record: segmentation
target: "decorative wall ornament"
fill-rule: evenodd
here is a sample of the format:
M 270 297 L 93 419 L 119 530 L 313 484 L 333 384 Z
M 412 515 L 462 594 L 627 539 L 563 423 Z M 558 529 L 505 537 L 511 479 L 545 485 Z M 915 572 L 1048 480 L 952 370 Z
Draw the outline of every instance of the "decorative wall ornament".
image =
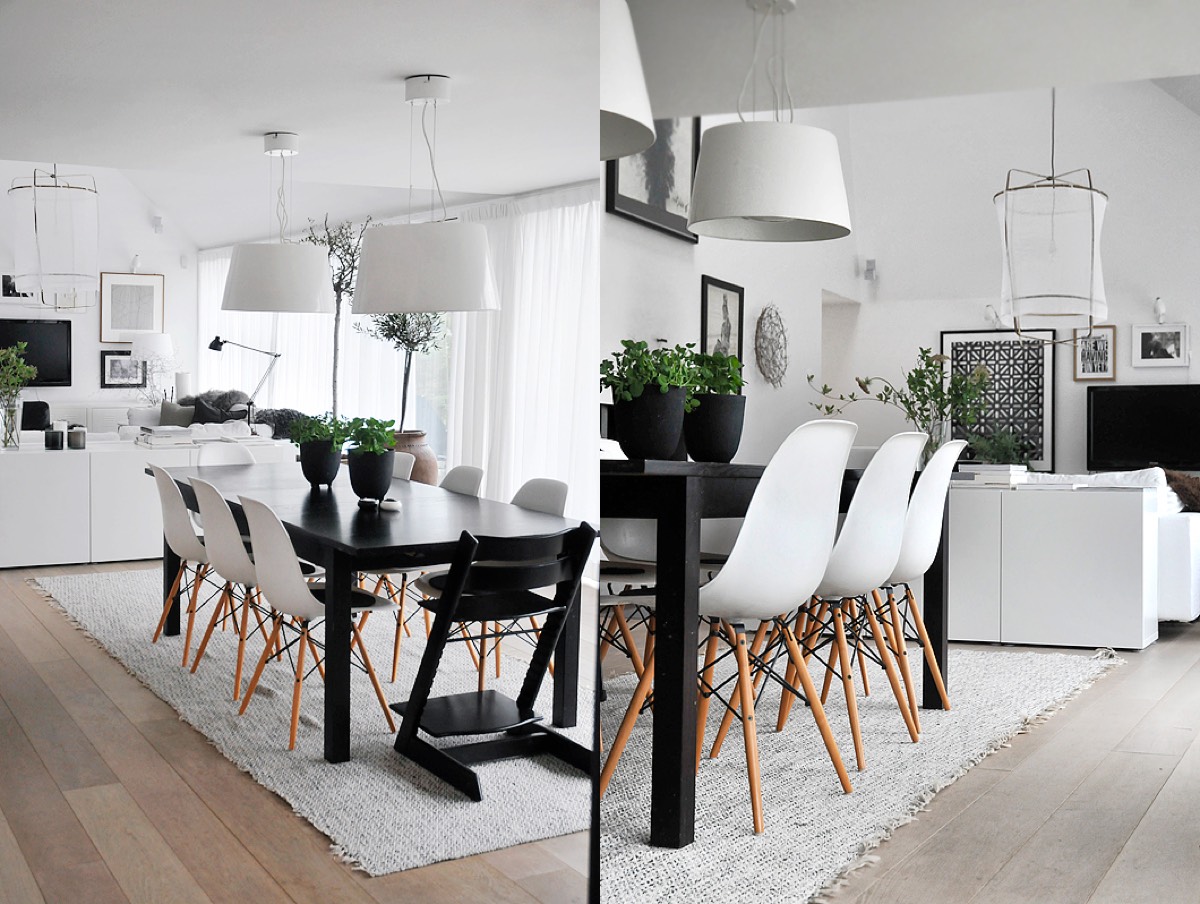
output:
M 990 380 L 981 416 L 974 425 L 952 423 L 951 439 L 969 439 L 972 434 L 990 436 L 1000 432 L 1010 433 L 1033 450 L 1029 463 L 1031 470 L 1054 471 L 1054 330 L 1023 330 L 1021 334 L 1011 331 L 942 331 L 941 336 L 941 352 L 950 358 L 947 374 L 969 374 L 982 365 L 988 369 Z
M 754 344 L 757 368 L 769 384 L 777 388 L 783 385 L 788 365 L 787 333 L 780 310 L 775 304 L 768 304 L 761 312 L 756 323 Z

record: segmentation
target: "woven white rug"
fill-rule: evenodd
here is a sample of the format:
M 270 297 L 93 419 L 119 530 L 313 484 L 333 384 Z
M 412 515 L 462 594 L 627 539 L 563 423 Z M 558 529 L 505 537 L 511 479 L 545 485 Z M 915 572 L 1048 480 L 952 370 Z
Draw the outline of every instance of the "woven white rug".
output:
M 648 846 L 652 714 L 642 715 L 602 803 L 602 887 L 605 904 L 641 902 L 807 902 L 863 859 L 863 855 L 922 809 L 933 795 L 1038 718 L 1055 710 L 1121 660 L 1085 654 L 951 651 L 951 712 L 921 710 L 921 742 L 911 743 L 882 669 L 871 667 L 871 697 L 863 698 L 855 675 L 868 769 L 857 773 L 843 698 L 838 685 L 831 689 L 827 713 L 855 789 L 844 796 L 808 709 L 797 704 L 783 733 L 774 732 L 779 694 L 777 688 L 765 690 L 758 733 L 766 827 L 764 835 L 753 835 L 741 725 L 735 721 L 718 760 L 706 758 L 722 714 L 715 700 L 710 712 L 705 753 L 697 781 L 696 842 L 680 851 Z M 614 738 L 635 683 L 628 674 L 607 684 L 609 699 L 601 705 L 605 739 Z
M 581 830 L 590 825 L 590 778 L 550 757 L 504 761 L 478 767 L 485 800 L 475 803 L 392 750 L 393 738 L 365 673 L 353 670 L 351 762 L 333 765 L 322 759 L 323 685 L 316 673 L 305 680 L 297 748 L 287 751 L 293 675 L 286 661 L 269 663 L 246 715 L 239 718 L 232 694 L 236 644 L 233 633 L 215 632 L 196 675 L 180 667 L 183 635 L 149 641 L 161 611 L 161 570 L 38 578 L 37 582 L 67 614 L 188 723 L 200 730 L 227 758 L 277 794 L 330 839 L 333 852 L 374 876 Z M 363 636 L 390 703 L 406 699 L 424 648 L 424 632 L 416 619 L 412 637 L 405 638 L 397 682 L 389 685 L 393 619 L 384 615 L 369 622 Z M 463 644 L 452 644 L 444 656 L 433 694 L 474 690 L 478 678 Z M 499 682 L 490 674 L 488 683 L 516 697 L 526 664 L 508 656 Z M 249 642 L 243 682 L 247 683 L 263 647 L 261 637 Z M 566 732 L 583 743 L 591 744 L 590 720 L 583 718 L 580 727 Z M 538 711 L 550 713 L 551 680 L 546 680 Z M 580 712 L 586 715 L 592 705 L 590 696 L 580 701 Z M 193 653 L 200 640 L 202 624 L 193 642 Z

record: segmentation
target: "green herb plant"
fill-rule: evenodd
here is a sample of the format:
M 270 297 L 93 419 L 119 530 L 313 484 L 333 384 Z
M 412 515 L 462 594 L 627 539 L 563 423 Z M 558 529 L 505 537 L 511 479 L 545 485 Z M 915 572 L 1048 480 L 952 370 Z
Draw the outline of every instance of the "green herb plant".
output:
M 600 362 L 600 388 L 611 388 L 614 401 L 630 401 L 640 397 L 646 391 L 655 389 L 664 394 L 674 387 L 685 389 L 685 410 L 693 410 L 698 403 L 693 396 L 693 388 L 695 384 L 694 343 L 650 349 L 646 341 L 622 340 L 622 350 L 613 352 L 610 357 Z
M 694 377 L 693 394 L 739 395 L 745 383 L 742 374 L 742 365 L 736 357 L 718 353 L 712 354 L 697 353 L 693 355 L 693 373 Z
M 349 438 L 353 445 L 352 451 L 360 453 L 383 454 L 394 448 L 395 442 L 394 434 L 395 420 L 391 419 L 385 421 L 374 418 L 355 418 L 349 422 Z
M 988 463 L 1027 465 L 1033 452 L 1028 443 L 1022 440 L 1014 433 L 1005 429 L 998 429 L 989 435 L 971 434 L 968 438 L 970 448 L 977 460 Z
M 292 421 L 290 428 L 291 441 L 298 445 L 305 442 L 322 441 L 330 441 L 335 448 L 340 448 L 350 436 L 351 423 L 347 418 L 334 416 L 330 411 L 322 415 L 313 416 L 303 415 Z
M 15 407 L 20 391 L 37 376 L 37 369 L 23 360 L 28 343 L 21 341 L 12 346 L 0 349 L 0 404 L 7 408 Z

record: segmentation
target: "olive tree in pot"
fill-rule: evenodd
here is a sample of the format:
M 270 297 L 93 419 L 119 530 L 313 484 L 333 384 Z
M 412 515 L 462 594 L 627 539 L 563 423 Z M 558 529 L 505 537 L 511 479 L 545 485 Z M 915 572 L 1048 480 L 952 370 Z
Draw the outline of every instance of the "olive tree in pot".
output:
M 390 344 L 404 355 L 400 422 L 395 437 L 396 447 L 415 456 L 411 480 L 432 485 L 437 484 L 438 464 L 436 456 L 427 444 L 425 430 L 404 430 L 412 365 L 414 354 L 425 354 L 438 348 L 445 335 L 443 314 L 434 312 L 405 312 L 371 315 L 371 326 L 356 325 L 357 330 L 373 338 Z
M 622 340 L 622 349 L 600 363 L 600 388 L 611 388 L 618 440 L 622 450 L 630 459 L 670 459 L 680 450 L 685 410 L 695 406 L 689 394 L 693 383 L 692 344 L 650 349 L 645 341 Z
M 696 461 L 729 463 L 737 452 L 743 432 L 746 397 L 740 394 L 745 382 L 741 375 L 742 367 L 737 357 L 715 354 L 698 354 L 693 357 L 694 382 L 692 392 L 696 405 L 684 418 L 684 430 L 688 454 Z
M 327 413 L 319 416 L 302 416 L 292 421 L 290 432 L 292 442 L 298 445 L 302 473 L 315 490 L 322 485 L 331 485 L 340 468 L 343 445 L 349 437 L 350 423 L 345 419 Z
M 348 461 L 351 484 L 360 500 L 378 502 L 386 497 L 391 486 L 395 455 L 394 420 L 381 420 L 373 418 L 355 418 L 349 424 L 349 437 L 352 444 L 348 454 Z

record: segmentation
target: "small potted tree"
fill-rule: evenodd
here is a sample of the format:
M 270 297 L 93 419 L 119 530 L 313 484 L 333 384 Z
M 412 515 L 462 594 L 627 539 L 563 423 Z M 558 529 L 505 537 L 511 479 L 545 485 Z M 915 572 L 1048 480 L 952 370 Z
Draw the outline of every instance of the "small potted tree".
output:
M 18 447 L 20 428 L 19 395 L 21 390 L 38 375 L 36 368 L 26 363 L 23 357 L 27 346 L 26 342 L 18 342 L 13 346 L 0 349 L 0 410 L 3 421 L 2 426 L 2 443 L 4 447 Z
M 427 444 L 425 431 L 417 429 L 405 430 L 409 385 L 414 354 L 425 354 L 438 348 L 444 336 L 444 322 L 442 313 L 430 312 L 405 312 L 371 315 L 371 326 L 356 325 L 356 329 L 373 338 L 390 344 L 404 355 L 402 384 L 401 415 L 395 438 L 397 448 L 413 454 L 415 458 L 411 480 L 432 485 L 437 483 L 438 465 L 436 456 Z
M 741 364 L 736 357 L 716 354 L 694 354 L 692 395 L 697 405 L 684 416 L 684 430 L 687 452 L 696 461 L 729 463 L 736 454 L 743 431 L 746 397 L 740 394 L 744 383 Z
M 600 363 L 600 387 L 611 389 L 618 440 L 622 450 L 630 459 L 670 459 L 681 446 L 685 410 L 695 406 L 689 395 L 693 382 L 693 344 L 650 349 L 645 341 L 622 340 L 622 348 Z
M 351 484 L 356 494 L 363 500 L 378 502 L 386 497 L 391 485 L 395 455 L 394 420 L 381 420 L 373 418 L 354 418 L 349 425 L 349 438 L 352 444 L 348 454 L 348 460 Z
M 292 421 L 290 431 L 292 442 L 298 445 L 301 467 L 305 477 L 315 490 L 322 485 L 330 485 L 339 471 L 343 445 L 349 437 L 350 423 L 345 419 L 328 413 L 318 416 L 301 416 Z

